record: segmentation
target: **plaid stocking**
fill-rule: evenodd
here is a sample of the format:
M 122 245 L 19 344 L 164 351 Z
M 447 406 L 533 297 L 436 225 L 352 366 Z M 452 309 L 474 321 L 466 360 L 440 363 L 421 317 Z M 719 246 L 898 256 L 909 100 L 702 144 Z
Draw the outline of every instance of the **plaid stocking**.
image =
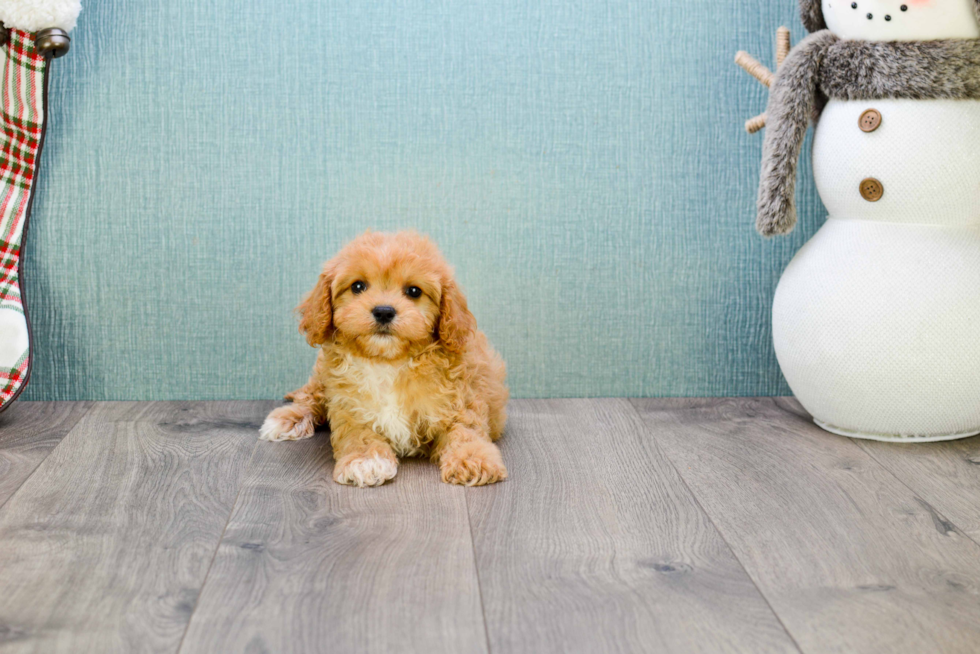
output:
M 25 240 L 33 195 L 32 190 L 44 135 L 47 61 L 37 53 L 30 33 L 12 29 L 9 43 L 0 50 L 0 69 L 2 76 L 0 83 L 0 411 L 9 405 L 23 389 L 29 378 L 31 361 L 30 326 L 20 282 L 22 267 L 22 248 Z

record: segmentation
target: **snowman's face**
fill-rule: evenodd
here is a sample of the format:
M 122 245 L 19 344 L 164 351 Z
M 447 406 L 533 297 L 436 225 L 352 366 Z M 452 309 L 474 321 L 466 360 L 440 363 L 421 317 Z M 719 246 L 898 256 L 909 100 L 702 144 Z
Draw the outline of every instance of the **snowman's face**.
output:
M 922 41 L 942 39 L 980 39 L 980 31 L 974 11 L 975 0 L 821 0 L 825 21 L 831 32 L 844 39 L 874 41 Z

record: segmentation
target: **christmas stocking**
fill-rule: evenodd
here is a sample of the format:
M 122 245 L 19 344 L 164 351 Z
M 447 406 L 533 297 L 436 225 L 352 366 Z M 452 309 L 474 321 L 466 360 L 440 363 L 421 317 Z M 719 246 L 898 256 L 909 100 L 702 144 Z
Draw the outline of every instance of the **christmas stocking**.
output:
M 66 30 L 73 28 L 81 5 L 74 1 L 56 0 L 0 0 L 0 20 L 5 26 L 0 32 L 0 176 L 0 412 L 20 394 L 29 379 L 32 356 L 29 319 L 22 286 L 23 252 L 45 131 L 47 103 L 47 82 L 51 61 L 67 52 L 69 41 Z

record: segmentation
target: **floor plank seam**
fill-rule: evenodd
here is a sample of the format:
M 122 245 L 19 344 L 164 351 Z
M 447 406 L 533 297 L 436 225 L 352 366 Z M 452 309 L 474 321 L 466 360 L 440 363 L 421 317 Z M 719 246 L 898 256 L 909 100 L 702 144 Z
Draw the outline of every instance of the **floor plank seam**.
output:
M 875 464 L 909 491 L 912 495 L 932 512 L 940 516 L 956 528 L 956 532 L 980 548 L 980 542 L 964 530 L 924 497 L 907 483 L 886 465 L 879 460 L 864 444 L 855 439 L 831 435 L 836 438 L 846 438 L 849 445 L 866 456 Z M 808 424 L 812 424 L 797 413 L 773 401 L 774 406 L 789 415 Z
M 938 510 L 938 508 L 928 501 L 919 493 L 905 482 L 902 478 L 895 474 L 889 467 L 884 464 L 872 453 L 859 444 L 855 443 L 855 445 L 880 467 L 903 486 L 910 491 L 915 498 L 937 515 L 941 517 L 956 528 L 956 533 L 964 537 L 980 548 L 980 542 L 964 530 L 945 514 Z
M 650 439 L 654 447 L 675 472 L 686 490 L 690 493 L 696 505 L 707 519 L 746 576 L 753 584 L 761 597 L 798 652 L 804 654 L 804 651 L 796 639 L 759 585 L 758 581 L 754 578 L 729 542 L 723 531 L 716 523 L 714 519 L 703 505 L 700 499 L 688 483 L 675 463 L 659 445 L 654 437 L 646 427 L 646 423 L 634 403 L 638 400 L 629 399 L 628 403 L 643 430 L 643 435 Z
M 250 470 L 259 446 L 260 441 L 256 440 L 248 461 L 244 469 L 234 502 L 232 504 L 221 533 L 216 542 L 213 554 L 201 583 L 195 603 L 186 623 L 175 653 L 180 654 L 191 624 L 199 606 L 201 597 L 209 580 L 210 574 L 229 525 L 237 507 L 245 485 L 246 478 Z
M 479 599 L 487 653 L 492 654 L 492 650 L 489 635 L 489 628 L 486 615 L 485 605 L 476 550 L 475 539 L 473 533 L 472 519 L 469 507 L 469 489 L 463 488 L 463 493 L 470 540 L 471 549 Z
M 14 498 L 15 498 L 28 481 L 51 455 L 54 451 L 64 443 L 82 421 L 82 419 L 90 413 L 97 404 L 92 402 L 75 421 L 67 432 L 63 435 L 59 441 L 37 464 L 10 495 L 2 502 L 0 502 L 0 512 Z

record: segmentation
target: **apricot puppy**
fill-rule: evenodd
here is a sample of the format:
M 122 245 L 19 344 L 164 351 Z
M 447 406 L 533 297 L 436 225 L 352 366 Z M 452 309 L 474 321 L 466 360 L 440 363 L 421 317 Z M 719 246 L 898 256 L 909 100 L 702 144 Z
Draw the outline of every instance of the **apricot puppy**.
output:
M 317 424 L 329 422 L 335 461 L 334 481 L 361 487 L 380 485 L 397 475 L 398 457 L 428 455 L 439 464 L 443 482 L 475 486 L 505 480 L 507 472 L 495 442 L 505 429 L 507 394 L 505 364 L 480 331 L 449 266 L 431 240 L 411 232 L 389 234 L 369 232 L 355 239 L 325 265 L 316 285 L 299 307 L 300 330 L 319 352 L 309 383 L 286 397 L 294 403 L 272 410 L 260 430 L 262 440 L 296 440 L 311 437 Z

